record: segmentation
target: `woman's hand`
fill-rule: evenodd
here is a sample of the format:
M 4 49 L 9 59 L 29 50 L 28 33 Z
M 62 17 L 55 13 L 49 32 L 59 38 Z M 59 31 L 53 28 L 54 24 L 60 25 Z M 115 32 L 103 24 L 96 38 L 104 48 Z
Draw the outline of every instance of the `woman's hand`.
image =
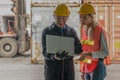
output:
M 89 52 L 85 53 L 81 53 L 81 55 L 79 59 L 80 60 L 82 61 L 86 58 L 91 58 L 92 56 L 93 55 Z

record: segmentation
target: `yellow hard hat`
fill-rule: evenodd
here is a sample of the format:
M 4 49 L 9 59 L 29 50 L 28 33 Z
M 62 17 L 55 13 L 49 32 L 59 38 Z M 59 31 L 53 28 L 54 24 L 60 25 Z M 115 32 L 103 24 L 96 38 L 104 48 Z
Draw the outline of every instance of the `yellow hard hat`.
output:
M 91 4 L 87 3 L 83 4 L 80 8 L 80 9 L 78 13 L 81 14 L 95 14 L 95 9 L 94 8 Z
M 54 11 L 54 14 L 58 16 L 69 16 L 70 12 L 70 11 L 67 5 L 63 3 L 58 5 L 57 6 Z

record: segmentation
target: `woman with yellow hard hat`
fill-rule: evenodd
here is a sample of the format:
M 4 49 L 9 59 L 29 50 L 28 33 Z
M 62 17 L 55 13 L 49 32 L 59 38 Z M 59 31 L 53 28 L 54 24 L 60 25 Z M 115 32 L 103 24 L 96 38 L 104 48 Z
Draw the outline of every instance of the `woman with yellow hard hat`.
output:
M 45 73 L 44 71 L 45 80 L 75 80 L 74 69 L 73 60 L 73 56 L 69 56 L 68 54 L 69 54 L 66 50 L 62 51 L 58 51 L 54 53 L 49 53 L 45 50 L 47 50 L 46 43 L 46 35 L 49 35 L 63 37 L 69 37 L 74 39 L 74 54 L 79 55 L 82 51 L 81 44 L 76 34 L 76 32 L 73 28 L 69 27 L 66 23 L 70 14 L 70 11 L 66 4 L 61 3 L 63 4 L 58 4 L 54 11 L 53 15 L 55 20 L 52 24 L 52 25 L 49 26 L 44 29 L 42 33 L 42 43 L 43 53 L 45 60 L 45 65 L 44 69 Z M 58 43 L 60 43 L 59 41 Z M 66 44 L 65 46 L 67 46 Z
M 109 56 L 108 55 L 108 48 L 107 44 L 106 35 L 104 30 L 96 21 L 95 23 L 94 17 L 95 11 L 94 7 L 90 4 L 88 3 L 84 3 L 80 8 L 79 12 L 78 12 L 80 16 L 80 20 L 82 29 L 81 31 L 82 47 L 83 51 L 80 57 L 80 70 L 82 73 L 81 77 L 82 77 L 83 80 L 104 80 L 104 79 L 106 75 L 106 68 L 103 61 L 105 57 Z

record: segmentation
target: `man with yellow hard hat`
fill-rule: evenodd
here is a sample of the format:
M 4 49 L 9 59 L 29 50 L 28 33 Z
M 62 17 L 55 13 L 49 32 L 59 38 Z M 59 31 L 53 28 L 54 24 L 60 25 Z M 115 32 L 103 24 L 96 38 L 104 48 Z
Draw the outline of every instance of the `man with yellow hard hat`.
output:
M 103 61 L 106 56 L 107 58 L 108 52 L 108 48 L 107 44 L 106 35 L 104 30 L 96 21 L 95 23 L 94 16 L 95 12 L 94 8 L 91 4 L 87 3 L 84 3 L 80 8 L 79 12 L 81 25 L 82 29 L 81 31 L 82 47 L 83 51 L 80 57 L 80 70 L 82 73 L 81 77 L 82 77 L 83 80 L 104 80 L 104 79 L 106 75 L 106 68 Z
M 66 23 L 70 14 L 70 11 L 66 4 L 61 3 L 63 4 L 58 4 L 54 11 L 53 15 L 55 20 L 52 24 L 44 29 L 42 33 L 42 46 L 43 50 L 42 52 L 44 56 L 45 60 L 45 65 L 44 69 L 45 73 L 44 71 L 45 80 L 75 80 L 74 70 L 73 57 L 74 56 L 70 56 L 67 54 L 69 54 L 68 52 L 64 50 L 65 51 L 57 51 L 56 54 L 48 53 L 47 53 L 46 49 L 47 51 L 46 42 L 46 35 L 49 35 L 63 37 L 69 37 L 74 39 L 74 54 L 79 55 L 82 51 L 81 43 L 80 42 L 77 35 L 75 30 L 67 25 Z

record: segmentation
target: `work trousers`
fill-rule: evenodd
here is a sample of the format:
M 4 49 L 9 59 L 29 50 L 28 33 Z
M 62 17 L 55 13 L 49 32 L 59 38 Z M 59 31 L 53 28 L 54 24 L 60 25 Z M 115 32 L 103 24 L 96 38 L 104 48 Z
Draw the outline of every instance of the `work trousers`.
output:
M 84 79 L 87 80 L 104 80 L 104 79 L 106 76 L 106 67 L 103 62 L 102 60 L 99 60 L 98 64 L 96 68 L 93 72 L 89 73 L 85 73 L 84 75 Z

